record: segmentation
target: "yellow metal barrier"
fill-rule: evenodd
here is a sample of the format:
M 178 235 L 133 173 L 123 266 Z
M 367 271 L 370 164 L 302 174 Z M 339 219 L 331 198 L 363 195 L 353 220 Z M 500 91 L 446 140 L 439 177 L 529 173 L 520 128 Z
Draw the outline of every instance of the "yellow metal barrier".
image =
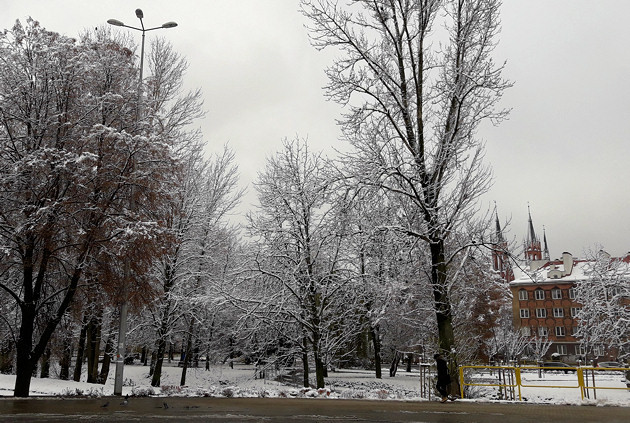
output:
M 459 370 L 460 375 L 460 394 L 461 398 L 464 398 L 464 386 L 492 386 L 505 388 L 506 390 L 509 388 L 511 389 L 518 388 L 518 397 L 520 402 L 522 400 L 521 385 L 520 368 L 512 366 L 461 366 Z M 496 369 L 502 371 L 506 370 L 514 372 L 515 377 L 515 382 L 517 382 L 513 384 L 505 383 L 465 383 L 464 378 L 464 368 L 479 369 Z
M 506 390 L 517 388 L 519 401 L 522 401 L 522 395 L 521 388 L 574 388 L 580 390 L 581 398 L 590 397 L 589 390 L 592 390 L 596 399 L 596 389 L 621 390 L 626 390 L 630 391 L 630 387 L 625 388 L 621 387 L 595 387 L 595 372 L 600 371 L 627 371 L 627 369 L 621 368 L 604 368 L 582 367 L 550 367 L 528 366 L 517 367 L 515 366 L 461 366 L 459 370 L 460 388 L 460 392 L 461 398 L 464 398 L 464 386 L 492 386 L 502 388 Z M 554 385 L 522 384 L 521 370 L 555 370 L 568 372 L 569 371 L 576 372 L 577 378 L 577 385 Z M 464 379 L 464 369 L 481 369 L 496 370 L 503 372 L 503 376 L 504 383 L 466 383 Z M 592 372 L 592 386 L 588 386 L 588 372 Z M 509 379 L 516 383 L 505 383 L 506 378 L 505 371 L 508 371 Z M 514 375 L 513 379 L 509 373 Z
M 596 390 L 626 390 L 630 391 L 630 384 L 626 388 L 612 387 L 608 387 L 604 386 L 596 387 L 595 384 L 596 379 L 594 374 L 597 372 L 606 372 L 615 371 L 624 372 L 628 372 L 628 368 L 611 368 L 603 367 L 605 368 L 595 367 L 584 367 L 579 369 L 582 370 L 582 375 L 578 377 L 581 382 L 581 388 L 582 400 L 585 396 L 590 399 L 590 394 L 589 390 L 593 390 L 594 399 L 597 399 Z M 588 386 L 588 373 L 591 372 L 592 378 L 592 386 Z

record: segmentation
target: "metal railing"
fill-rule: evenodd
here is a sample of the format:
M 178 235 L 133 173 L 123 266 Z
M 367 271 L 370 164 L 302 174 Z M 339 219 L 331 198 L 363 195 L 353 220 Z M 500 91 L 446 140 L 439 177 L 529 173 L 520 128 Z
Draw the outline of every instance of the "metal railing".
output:
M 629 369 L 621 368 L 568 367 L 566 367 L 514 366 L 461 366 L 459 370 L 460 388 L 460 394 L 463 399 L 466 386 L 474 386 L 497 387 L 505 398 L 515 400 L 517 396 L 519 401 L 522 401 L 522 388 L 574 388 L 580 390 L 581 399 L 590 398 L 591 391 L 596 400 L 596 390 L 626 390 L 630 391 L 630 386 L 626 387 L 618 387 L 596 386 L 595 372 L 627 371 Z M 568 385 L 556 385 L 523 383 L 521 372 L 524 370 L 553 371 L 576 372 L 576 383 Z M 485 382 L 479 383 L 472 381 L 466 382 L 464 375 L 465 369 L 482 369 L 497 373 L 497 379 L 496 383 Z M 589 371 L 591 376 L 589 383 Z
M 630 391 L 630 372 L 627 368 L 587 367 L 578 368 L 578 377 L 583 382 L 581 388 L 582 399 L 586 398 L 590 398 L 591 390 L 593 395 L 593 399 L 597 399 L 597 390 L 626 390 Z M 598 372 L 609 372 L 611 371 L 618 371 L 626 374 L 626 388 L 613 387 L 601 386 L 597 387 L 595 374 Z M 589 371 L 591 375 L 591 384 L 589 387 Z M 579 375 L 580 369 L 582 372 L 582 376 Z

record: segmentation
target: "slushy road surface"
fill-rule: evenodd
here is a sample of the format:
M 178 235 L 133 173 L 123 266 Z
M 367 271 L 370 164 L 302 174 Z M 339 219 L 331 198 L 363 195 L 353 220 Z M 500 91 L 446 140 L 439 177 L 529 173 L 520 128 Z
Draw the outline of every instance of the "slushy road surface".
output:
M 445 403 L 418 401 L 388 401 L 325 399 L 215 398 L 186 397 L 148 398 L 129 398 L 128 403 L 119 397 L 105 397 L 96 399 L 52 398 L 46 397 L 25 399 L 0 398 L 0 422 L 208 422 L 234 423 L 249 422 L 275 422 L 279 423 L 314 422 L 322 423 L 329 422 L 450 423 L 470 422 L 489 423 L 540 423 L 547 422 L 562 423 L 587 422 L 630 423 L 630 407 L 607 407 L 527 404 L 515 403 L 483 403 L 459 401 Z

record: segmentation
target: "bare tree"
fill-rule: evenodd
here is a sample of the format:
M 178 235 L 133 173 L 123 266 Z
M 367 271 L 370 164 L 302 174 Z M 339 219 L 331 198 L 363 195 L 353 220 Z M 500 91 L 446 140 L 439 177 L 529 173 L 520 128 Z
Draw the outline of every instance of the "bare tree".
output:
M 355 166 L 351 175 L 358 184 L 378 186 L 389 192 L 406 198 L 413 206 L 414 224 L 405 229 L 409 235 L 423 241 L 431 260 L 430 282 L 433 292 L 440 349 L 449 354 L 454 344 L 451 304 L 448 289 L 448 270 L 455 252 L 449 250 L 447 239 L 456 231 L 463 232 L 462 222 L 473 219 L 476 199 L 489 187 L 490 173 L 482 162 L 482 145 L 476 134 L 483 120 L 500 121 L 507 112 L 494 108 L 503 92 L 510 84 L 501 78 L 502 66 L 496 66 L 491 57 L 499 27 L 499 0 L 357 0 L 343 6 L 332 0 L 302 0 L 302 11 L 311 21 L 310 34 L 313 45 L 318 49 L 333 48 L 340 50 L 342 56 L 326 71 L 330 82 L 325 88 L 329 98 L 345 105 L 348 110 L 341 121 L 345 137 L 356 150 L 347 157 Z
M 536 335 L 531 337 L 528 344 L 528 348 L 536 362 L 541 362 L 547 353 L 549 349 L 552 344 L 552 340 L 549 340 L 548 336 L 540 336 Z M 539 373 L 540 376 L 540 370 Z
M 259 249 L 256 259 L 256 271 L 265 282 L 266 289 L 258 295 L 264 299 L 251 302 L 260 310 L 266 309 L 268 315 L 274 315 L 281 321 L 289 321 L 298 326 L 303 336 L 302 343 L 305 352 L 307 343 L 311 348 L 315 365 L 317 388 L 324 388 L 326 356 L 331 356 L 347 341 L 349 334 L 358 329 L 354 319 L 355 309 L 355 298 L 347 288 L 351 281 L 341 259 L 344 229 L 334 217 L 333 196 L 336 188 L 329 182 L 325 162 L 320 154 L 312 154 L 304 140 L 286 141 L 282 150 L 269 159 L 265 170 L 260 174 L 256 185 L 259 195 L 260 206 L 256 213 L 251 213 L 249 228 L 258 241 Z M 308 384 L 308 362 L 304 356 L 305 384 Z M 268 292 L 268 299 L 262 296 Z
M 591 252 L 587 253 L 588 261 L 585 265 L 585 278 L 576 282 L 576 300 L 581 306 L 577 314 L 578 326 L 576 335 L 580 340 L 585 354 L 594 353 L 594 348 L 608 347 L 609 351 L 617 353 L 619 360 L 630 356 L 630 295 L 630 254 L 623 257 L 614 257 L 600 249 L 597 253 Z
M 233 154 L 226 146 L 222 153 L 208 159 L 204 158 L 203 149 L 205 145 L 200 132 L 190 125 L 203 115 L 200 90 L 183 91 L 184 78 L 188 65 L 185 59 L 173 50 L 172 46 L 159 37 L 152 42 L 148 58 L 149 74 L 146 80 L 146 93 L 145 124 L 168 144 L 178 161 L 178 165 L 173 173 L 172 193 L 159 210 L 155 210 L 156 218 L 163 218 L 165 229 L 170 235 L 170 243 L 163 247 L 165 253 L 156 264 L 156 279 L 159 283 L 157 301 L 147 311 L 153 315 L 148 321 L 153 324 L 156 335 L 156 359 L 151 382 L 153 386 L 159 386 L 164 355 L 168 341 L 172 338 L 176 329 L 186 318 L 189 322 L 185 331 L 191 340 L 194 327 L 194 312 L 197 308 L 191 306 L 191 299 L 199 296 L 208 275 L 202 275 L 203 266 L 200 262 L 211 260 L 213 238 L 225 228 L 223 220 L 238 202 L 242 193 L 236 189 L 238 176 Z M 183 369 L 184 376 L 188 360 Z

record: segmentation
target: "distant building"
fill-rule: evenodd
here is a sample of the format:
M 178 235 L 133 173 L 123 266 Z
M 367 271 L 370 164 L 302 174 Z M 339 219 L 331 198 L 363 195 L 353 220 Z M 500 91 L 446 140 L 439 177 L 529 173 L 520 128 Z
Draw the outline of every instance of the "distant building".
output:
M 510 276 L 509 285 L 512 295 L 513 323 L 515 328 L 527 336 L 547 337 L 552 343 L 546 355 L 547 359 L 554 353 L 560 355 L 564 361 L 574 362 L 585 356 L 580 344 L 580 340 L 575 336 L 578 325 L 577 315 L 583 306 L 576 301 L 576 283 L 591 278 L 589 271 L 592 267 L 593 261 L 575 259 L 570 252 L 564 252 L 560 259 L 550 260 L 546 237 L 541 248 L 541 242 L 535 233 L 530 214 L 529 212 L 528 231 L 524 247 L 524 262 L 522 266 L 517 266 Z M 594 355 L 601 361 L 607 361 L 616 358 L 616 352 L 604 345 L 595 347 Z M 630 255 L 617 260 L 630 261 Z

